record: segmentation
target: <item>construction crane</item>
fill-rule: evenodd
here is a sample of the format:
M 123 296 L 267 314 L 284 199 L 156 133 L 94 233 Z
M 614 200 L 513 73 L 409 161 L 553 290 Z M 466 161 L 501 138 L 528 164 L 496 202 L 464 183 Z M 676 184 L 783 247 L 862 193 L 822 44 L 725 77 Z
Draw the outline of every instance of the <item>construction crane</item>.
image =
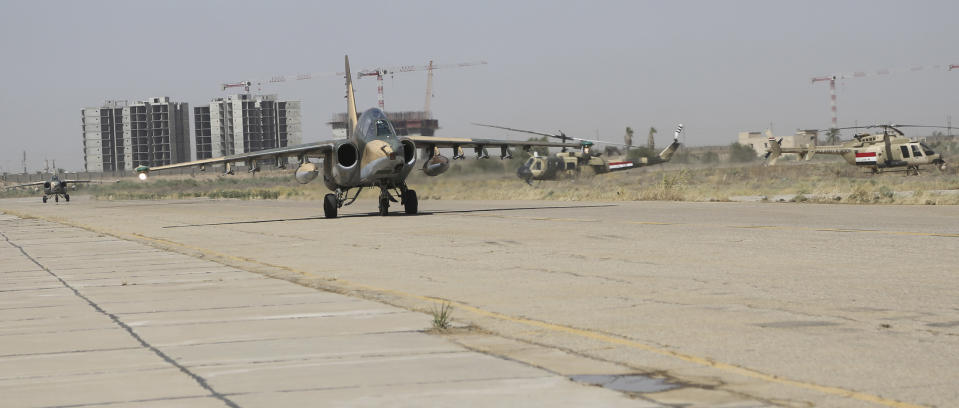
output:
M 835 74 L 815 77 L 811 78 L 811 84 L 828 81 L 830 88 L 830 107 L 832 115 L 832 124 L 831 129 L 838 129 L 838 122 L 836 100 L 836 81 L 845 79 L 866 77 L 882 75 L 886 75 L 894 73 L 907 72 L 913 72 L 925 70 L 926 68 L 922 66 L 917 66 L 906 69 L 882 69 L 870 72 L 861 71 L 848 74 Z M 946 67 L 939 65 L 934 65 L 928 70 L 941 70 Z M 959 64 L 953 64 L 948 66 L 949 71 L 955 68 L 959 68 Z
M 394 67 L 376 68 L 364 70 L 357 73 L 357 78 L 371 77 L 375 76 L 378 84 L 377 90 L 378 100 L 378 106 L 381 110 L 385 109 L 383 93 L 383 76 L 397 73 L 419 71 L 428 71 L 427 97 L 425 107 L 426 112 L 429 112 L 430 106 L 430 100 L 432 92 L 432 73 L 433 69 L 466 67 L 480 65 L 486 65 L 487 61 L 481 61 L 452 64 L 434 65 L 432 60 L 428 65 L 422 66 L 415 66 L 411 65 Z
M 271 77 L 270 79 L 261 81 L 243 81 L 221 84 L 222 90 L 226 90 L 230 88 L 244 88 L 245 92 L 249 92 L 252 85 L 256 84 L 259 92 L 263 84 L 283 83 L 283 82 L 307 80 L 318 77 L 340 76 L 344 75 L 344 72 L 314 72 L 316 73 L 311 73 Z

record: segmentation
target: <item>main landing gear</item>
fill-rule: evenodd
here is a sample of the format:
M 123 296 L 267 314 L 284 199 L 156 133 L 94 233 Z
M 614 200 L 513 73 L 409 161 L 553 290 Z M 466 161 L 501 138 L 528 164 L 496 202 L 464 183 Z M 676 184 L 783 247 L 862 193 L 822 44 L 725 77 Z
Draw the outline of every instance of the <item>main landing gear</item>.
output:
M 361 186 L 352 197 L 347 196 L 349 189 L 345 190 L 341 189 L 336 190 L 335 194 L 326 194 L 324 197 L 324 214 L 326 218 L 336 218 L 337 216 L 338 208 L 351 204 L 355 201 L 362 190 Z
M 326 218 L 337 218 L 337 211 L 339 204 L 336 195 L 332 194 L 326 194 L 324 198 L 324 214 Z
M 418 199 L 415 190 L 411 190 L 407 189 L 403 195 L 402 204 L 403 202 L 405 213 L 412 215 L 418 213 Z

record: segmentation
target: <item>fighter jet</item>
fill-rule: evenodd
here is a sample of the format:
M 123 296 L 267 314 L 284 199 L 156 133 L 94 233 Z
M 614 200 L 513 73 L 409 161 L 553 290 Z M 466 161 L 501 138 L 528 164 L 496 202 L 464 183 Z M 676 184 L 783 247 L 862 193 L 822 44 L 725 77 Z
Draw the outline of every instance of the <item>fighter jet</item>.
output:
M 70 197 L 66 190 L 68 184 L 83 183 L 88 183 L 91 181 L 79 180 L 61 180 L 58 175 L 53 175 L 49 181 L 43 181 L 16 185 L 5 187 L 5 189 L 33 186 L 42 186 L 43 191 L 42 202 L 46 204 L 49 196 L 53 196 L 56 203 L 59 202 L 59 197 L 62 196 L 69 203 Z
M 536 146 L 578 148 L 579 144 L 563 143 L 421 136 L 399 136 L 383 111 L 374 107 L 358 115 L 356 107 L 348 55 L 345 59 L 345 67 L 348 131 L 346 139 L 324 141 L 155 167 L 140 166 L 136 168 L 141 180 L 146 180 L 149 172 L 196 166 L 203 170 L 209 165 L 224 164 L 226 173 L 233 173 L 233 163 L 245 163 L 251 173 L 257 171 L 257 161 L 275 160 L 279 167 L 291 157 L 296 157 L 300 163 L 293 176 L 301 185 L 316 179 L 320 171 L 311 158 L 322 159 L 323 182 L 333 193 L 324 196 L 324 215 L 328 218 L 336 218 L 339 208 L 353 203 L 363 188 L 379 188 L 379 215 L 388 216 L 391 202 L 401 202 L 407 215 L 419 212 L 416 192 L 408 187 L 406 179 L 417 164 L 416 148 L 424 148 L 428 156 L 421 170 L 428 176 L 438 176 L 450 167 L 450 159 L 440 154 L 439 148 L 452 148 L 452 160 L 465 158 L 463 148 L 473 148 L 477 158 L 489 158 L 487 147 L 500 147 L 500 159 L 512 158 L 510 147 L 519 147 L 527 150 Z

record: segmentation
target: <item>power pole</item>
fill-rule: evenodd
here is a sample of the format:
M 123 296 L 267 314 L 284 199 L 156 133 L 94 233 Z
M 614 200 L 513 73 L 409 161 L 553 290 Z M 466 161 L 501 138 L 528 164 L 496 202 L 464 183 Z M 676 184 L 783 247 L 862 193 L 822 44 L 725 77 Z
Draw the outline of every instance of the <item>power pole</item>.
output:
M 24 149 L 22 159 L 23 174 L 25 175 L 27 174 L 26 157 L 26 152 Z

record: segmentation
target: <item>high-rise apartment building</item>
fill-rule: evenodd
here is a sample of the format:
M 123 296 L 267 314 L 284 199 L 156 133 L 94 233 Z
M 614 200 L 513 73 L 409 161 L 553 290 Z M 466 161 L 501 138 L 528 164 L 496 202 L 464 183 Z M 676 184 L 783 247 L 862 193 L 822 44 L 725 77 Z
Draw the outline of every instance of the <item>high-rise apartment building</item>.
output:
M 85 171 L 115 171 L 132 170 L 140 165 L 157 166 L 187 161 L 191 160 L 190 153 L 188 103 L 172 102 L 169 97 L 156 97 L 130 104 L 126 101 L 106 101 L 102 106 L 82 109 L 82 118 Z
M 86 171 L 114 171 L 128 169 L 127 163 L 132 163 L 132 152 L 125 148 L 130 145 L 130 136 L 124 137 L 123 111 L 129 107 L 126 101 L 106 101 L 101 107 L 81 109 L 82 115 L 84 159 L 84 167 Z
M 302 140 L 300 122 L 300 101 L 279 101 L 275 95 L 260 95 L 239 94 L 224 98 L 217 98 L 211 101 L 209 106 L 194 107 L 194 117 L 197 160 L 300 144 Z

